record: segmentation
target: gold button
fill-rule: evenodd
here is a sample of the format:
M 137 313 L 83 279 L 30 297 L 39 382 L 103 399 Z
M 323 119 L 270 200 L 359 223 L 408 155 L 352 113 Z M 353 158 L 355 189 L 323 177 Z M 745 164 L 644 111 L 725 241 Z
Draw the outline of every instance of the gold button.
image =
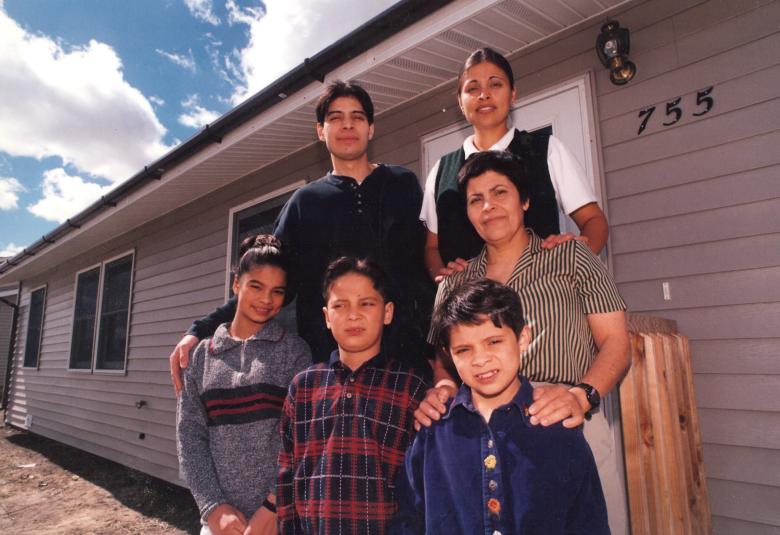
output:
M 490 454 L 492 455 L 488 455 L 484 460 L 484 464 L 485 466 L 488 470 L 492 470 L 496 467 L 497 463 L 497 460 L 495 456 L 495 455 Z

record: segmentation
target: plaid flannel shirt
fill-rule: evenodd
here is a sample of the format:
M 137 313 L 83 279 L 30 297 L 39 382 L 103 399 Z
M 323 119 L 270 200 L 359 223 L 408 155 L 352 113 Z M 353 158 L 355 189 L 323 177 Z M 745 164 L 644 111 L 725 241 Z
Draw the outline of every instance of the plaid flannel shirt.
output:
M 319 534 L 348 533 L 382 534 L 387 532 L 388 522 L 399 509 L 394 486 L 397 470 L 403 465 L 405 452 L 413 436 L 413 412 L 424 397 L 427 387 L 422 377 L 413 370 L 380 354 L 353 371 L 338 360 L 338 352 L 334 351 L 328 364 L 318 364 L 298 374 L 290 385 L 281 420 L 282 446 L 279 459 L 279 476 L 277 488 L 277 508 L 281 534 L 315 533 Z

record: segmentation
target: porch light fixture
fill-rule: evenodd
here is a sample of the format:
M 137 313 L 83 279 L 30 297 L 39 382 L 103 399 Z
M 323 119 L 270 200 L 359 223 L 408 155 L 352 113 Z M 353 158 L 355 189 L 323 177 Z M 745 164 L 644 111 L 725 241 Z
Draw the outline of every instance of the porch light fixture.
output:
M 636 65 L 627 59 L 630 49 L 630 43 L 629 30 L 625 28 L 620 28 L 618 21 L 610 21 L 602 26 L 601 31 L 596 43 L 596 51 L 602 64 L 610 70 L 610 81 L 616 85 L 623 85 L 630 81 L 636 74 Z

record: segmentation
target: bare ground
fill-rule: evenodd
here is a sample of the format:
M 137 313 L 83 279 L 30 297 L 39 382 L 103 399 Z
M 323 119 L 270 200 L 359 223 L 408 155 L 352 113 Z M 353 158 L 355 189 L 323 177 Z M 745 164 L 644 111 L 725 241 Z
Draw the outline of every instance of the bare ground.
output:
M 0 432 L 0 533 L 9 534 L 64 535 L 79 535 L 172 534 L 199 533 L 198 512 L 192 497 L 187 490 L 118 464 L 34 434 L 3 426 Z

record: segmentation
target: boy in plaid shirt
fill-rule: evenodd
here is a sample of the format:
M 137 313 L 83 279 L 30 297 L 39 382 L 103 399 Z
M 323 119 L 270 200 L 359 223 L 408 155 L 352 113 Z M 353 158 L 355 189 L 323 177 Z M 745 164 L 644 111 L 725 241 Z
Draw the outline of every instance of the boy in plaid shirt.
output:
M 420 373 L 381 353 L 382 331 L 393 318 L 393 303 L 389 300 L 385 275 L 372 261 L 343 257 L 329 265 L 324 277 L 325 320 L 338 345 L 329 362 L 315 365 L 297 375 L 290 384 L 281 419 L 282 447 L 280 454 L 277 502 L 280 534 L 319 533 L 362 533 L 383 534 L 398 508 L 394 487 L 395 478 L 413 434 L 413 413 L 428 388 Z

